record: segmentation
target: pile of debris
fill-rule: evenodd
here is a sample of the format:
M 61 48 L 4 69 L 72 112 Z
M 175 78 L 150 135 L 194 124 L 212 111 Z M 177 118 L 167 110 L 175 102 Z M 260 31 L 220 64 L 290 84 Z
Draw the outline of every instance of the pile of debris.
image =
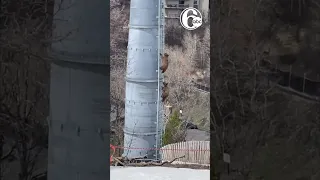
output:
M 185 157 L 185 155 L 180 157 L 175 158 L 172 160 L 171 161 L 157 162 L 153 160 L 148 160 L 141 158 L 132 158 L 130 159 L 126 157 L 112 157 L 112 161 L 110 165 L 113 166 L 148 166 L 162 166 L 168 164 L 170 164 L 177 160 Z

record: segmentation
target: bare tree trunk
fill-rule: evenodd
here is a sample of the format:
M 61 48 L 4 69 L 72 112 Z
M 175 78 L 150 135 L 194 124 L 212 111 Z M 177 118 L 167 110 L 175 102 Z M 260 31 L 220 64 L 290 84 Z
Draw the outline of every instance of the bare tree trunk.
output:
M 28 180 L 29 175 L 28 170 L 27 154 L 27 148 L 25 143 L 23 142 L 21 142 L 19 150 L 20 158 L 20 167 L 19 180 Z
M 2 165 L 3 161 L 2 160 L 4 149 L 3 150 L 4 146 L 4 139 L 3 135 L 0 135 L 0 159 L 1 157 L 0 162 L 0 180 L 4 179 L 3 178 L 3 172 Z

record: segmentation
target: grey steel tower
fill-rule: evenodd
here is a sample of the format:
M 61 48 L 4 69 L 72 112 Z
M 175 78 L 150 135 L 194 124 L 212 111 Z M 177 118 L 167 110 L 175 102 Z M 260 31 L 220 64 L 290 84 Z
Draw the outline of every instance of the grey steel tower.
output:
M 54 38 L 51 49 L 53 60 L 51 67 L 50 100 L 49 137 L 48 180 L 105 180 L 110 178 L 108 173 L 109 169 L 109 137 L 106 133 L 108 132 L 110 118 L 109 99 L 110 90 L 109 85 L 109 41 L 109 0 L 56 0 L 55 5 L 55 11 L 53 36 Z
M 161 60 L 160 53 L 163 53 L 164 38 L 163 33 L 164 24 L 163 5 L 162 0 L 131 0 L 130 9 L 129 33 L 127 62 L 126 85 L 125 114 L 124 141 L 125 148 L 123 156 L 130 158 L 148 157 L 146 159 L 159 159 L 159 148 L 161 147 L 162 123 L 163 116 L 162 105 L 160 98 L 163 79 L 162 73 L 158 71 L 161 64 Z

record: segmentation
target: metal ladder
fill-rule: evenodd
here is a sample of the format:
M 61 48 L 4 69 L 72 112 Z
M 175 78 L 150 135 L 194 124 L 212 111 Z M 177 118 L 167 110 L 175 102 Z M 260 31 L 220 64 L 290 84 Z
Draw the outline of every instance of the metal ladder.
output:
M 164 52 L 165 33 L 164 31 L 165 19 L 164 0 L 158 0 L 158 17 L 157 15 L 158 21 L 158 36 L 157 34 L 158 42 L 158 85 L 157 92 L 158 90 L 157 110 L 157 122 L 156 129 L 157 133 L 156 138 L 156 146 L 155 144 L 156 152 L 155 159 L 157 160 L 161 160 L 161 156 L 159 152 L 162 145 L 163 126 L 164 114 L 163 105 L 161 101 L 162 88 L 161 79 L 163 79 L 163 76 L 161 71 L 160 70 L 162 57 L 160 56 L 160 52 L 163 56 Z

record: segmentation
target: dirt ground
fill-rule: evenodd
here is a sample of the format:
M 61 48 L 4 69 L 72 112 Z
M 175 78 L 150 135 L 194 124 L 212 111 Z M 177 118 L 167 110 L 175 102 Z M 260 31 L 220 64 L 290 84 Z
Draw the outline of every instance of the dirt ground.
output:
M 210 166 L 203 165 L 193 164 L 165 164 L 161 166 L 148 165 L 150 166 L 142 166 L 145 167 L 167 167 L 182 168 L 198 169 L 205 169 L 209 170 L 210 168 Z M 139 167 L 141 166 L 136 166 Z
M 198 169 L 208 169 L 209 171 L 210 167 L 210 166 L 201 165 L 193 164 L 165 164 L 167 165 L 163 165 L 163 167 L 168 167 L 183 168 Z

